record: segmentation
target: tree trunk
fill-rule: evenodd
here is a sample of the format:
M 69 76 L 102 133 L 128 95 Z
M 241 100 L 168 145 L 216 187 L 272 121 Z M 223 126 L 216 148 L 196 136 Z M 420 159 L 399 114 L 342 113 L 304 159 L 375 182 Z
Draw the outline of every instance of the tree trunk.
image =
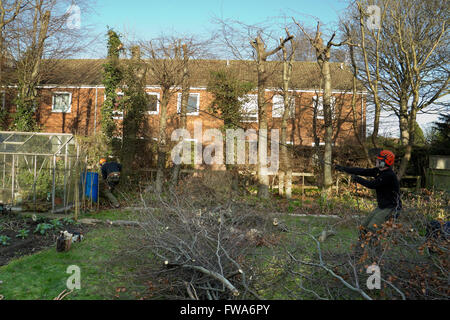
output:
M 35 28 L 35 35 L 34 39 L 38 38 L 37 42 L 34 40 L 32 45 L 29 49 L 20 69 L 19 76 L 19 83 L 21 83 L 19 90 L 19 100 L 20 104 L 17 105 L 17 114 L 22 116 L 19 127 L 16 127 L 17 130 L 29 131 L 35 128 L 34 111 L 33 111 L 37 94 L 36 91 L 36 86 L 39 82 L 45 39 L 46 41 L 50 19 L 50 11 L 46 11 L 43 16 L 39 16 L 40 22 L 40 28 L 38 32 Z M 36 8 L 36 14 L 35 19 L 37 20 L 38 11 Z
M 183 44 L 183 52 L 184 58 L 183 56 L 184 63 L 183 68 L 182 91 L 180 111 L 180 128 L 185 129 L 187 128 L 187 107 L 189 99 L 189 94 L 190 88 L 189 77 L 190 77 L 188 68 L 189 56 L 187 50 L 187 46 Z M 175 187 L 178 183 L 179 176 L 181 168 L 181 164 L 174 164 L 171 183 L 172 187 Z
M 292 71 L 292 59 L 294 55 L 293 52 L 289 61 L 288 60 L 287 51 L 285 45 L 282 46 L 283 52 L 283 97 L 284 111 L 282 116 L 281 131 L 280 144 L 281 148 L 280 153 L 281 159 L 280 159 L 279 182 L 279 193 L 281 196 L 286 195 L 286 199 L 290 199 L 292 194 L 292 174 L 291 163 L 288 151 L 287 142 L 287 132 L 288 120 L 291 115 L 290 104 L 291 106 L 291 96 L 289 93 L 289 87 Z M 295 51 L 295 47 L 293 47 L 293 51 Z
M 402 97 L 401 101 L 400 102 L 400 114 L 399 121 L 400 133 L 400 137 L 401 145 L 406 147 L 408 145 L 410 133 L 409 135 L 408 107 L 408 102 L 406 98 Z
M 265 199 L 269 198 L 269 178 L 267 170 L 267 159 L 262 159 L 263 155 L 267 154 L 267 143 L 262 143 L 261 139 L 268 139 L 268 135 L 267 112 L 267 106 L 265 102 L 265 81 L 261 81 L 265 78 L 265 70 L 264 65 L 260 65 L 258 73 L 258 95 L 259 123 L 258 128 L 259 132 L 258 149 L 258 197 Z M 262 148 L 266 148 L 266 150 L 262 150 Z
M 417 107 L 419 100 L 419 91 L 417 88 L 414 92 L 414 96 L 411 108 L 411 112 L 409 116 L 408 123 L 408 130 L 406 131 L 408 134 L 404 157 L 403 157 L 401 162 L 398 176 L 399 176 L 400 181 L 405 174 L 412 154 L 412 149 L 414 144 L 415 136 L 415 132 L 417 112 Z
M 324 91 L 323 104 L 325 127 L 325 135 L 324 140 L 325 144 L 324 159 L 323 184 L 324 192 L 328 194 L 333 183 L 331 166 L 332 160 L 332 144 L 333 136 L 332 119 L 331 96 L 331 76 L 329 62 L 328 60 L 322 62 L 323 64 L 322 71 L 324 79 Z
M 157 170 L 155 189 L 156 193 L 161 193 L 163 189 L 164 179 L 165 179 L 164 174 L 166 161 L 167 149 L 167 139 L 166 135 L 167 119 L 167 110 L 168 100 L 167 96 L 170 89 L 163 89 L 162 97 L 161 102 L 161 113 L 159 127 L 158 153 Z

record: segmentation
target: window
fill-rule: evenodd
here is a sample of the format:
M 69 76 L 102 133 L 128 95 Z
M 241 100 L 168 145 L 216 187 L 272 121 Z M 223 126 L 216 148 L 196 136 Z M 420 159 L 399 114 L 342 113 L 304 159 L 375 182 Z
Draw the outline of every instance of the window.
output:
M 282 117 L 284 113 L 284 100 L 283 96 L 279 95 L 275 95 L 274 97 L 273 95 L 272 106 L 272 117 L 275 118 L 282 118 Z M 290 99 L 290 113 L 289 117 L 294 119 L 295 115 L 295 98 L 291 96 Z
M 186 113 L 186 115 L 199 115 L 200 95 L 199 93 L 190 93 L 189 96 L 187 108 Z M 178 95 L 177 112 L 181 114 L 181 98 L 182 94 L 180 93 Z
M 114 110 L 113 113 L 113 119 L 116 120 L 123 120 L 123 111 L 118 110 Z M 123 99 L 124 93 L 120 92 L 118 93 L 117 94 L 115 106 L 115 109 L 119 107 L 119 104 L 122 99 Z
M 148 98 L 147 108 L 146 110 L 148 114 L 153 115 L 155 115 L 159 113 L 159 101 L 160 97 L 159 93 L 147 93 L 147 100 Z
M 54 94 L 53 92 L 52 107 L 52 112 L 69 113 L 71 112 L 71 106 L 72 94 L 68 92 L 55 92 Z
M 243 102 L 242 107 L 242 122 L 257 122 L 258 120 L 258 106 L 257 95 L 246 95 L 246 101 L 243 101 L 243 99 L 239 99 Z
M 313 99 L 313 103 L 315 107 L 317 105 L 317 119 L 324 119 L 323 106 L 323 96 L 320 96 L 317 102 L 317 96 L 314 96 Z M 336 97 L 332 96 L 331 99 L 331 109 L 333 117 L 334 117 L 334 110 L 336 102 Z

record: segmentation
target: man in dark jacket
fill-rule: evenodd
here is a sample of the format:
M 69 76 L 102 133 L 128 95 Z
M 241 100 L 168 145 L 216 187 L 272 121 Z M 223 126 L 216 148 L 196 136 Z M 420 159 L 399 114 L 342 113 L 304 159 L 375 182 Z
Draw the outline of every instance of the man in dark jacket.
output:
M 378 207 L 371 213 L 369 215 L 362 224 L 364 234 L 368 230 L 374 232 L 385 222 L 393 217 L 397 218 L 402 206 L 400 195 L 400 190 L 398 178 L 392 169 L 395 159 L 395 155 L 390 151 L 384 150 L 379 152 L 376 158 L 376 167 L 371 169 L 355 168 L 336 166 L 336 170 L 352 174 L 352 181 L 353 181 L 371 189 L 375 189 L 377 198 Z M 374 179 L 368 180 L 359 176 L 373 177 Z
M 103 190 L 105 196 L 107 197 L 114 207 L 118 208 L 120 205 L 117 199 L 112 193 L 118 184 L 120 180 L 120 174 L 122 169 L 122 165 L 116 162 L 111 161 L 109 162 L 104 158 L 100 159 L 101 172 L 103 180 L 103 186 L 102 190 Z

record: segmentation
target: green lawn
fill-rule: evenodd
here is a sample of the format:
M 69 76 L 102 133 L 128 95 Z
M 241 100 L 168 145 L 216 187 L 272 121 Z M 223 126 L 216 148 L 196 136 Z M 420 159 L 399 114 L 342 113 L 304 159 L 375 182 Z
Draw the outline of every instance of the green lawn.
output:
M 122 234 L 119 228 L 102 227 L 86 234 L 85 241 L 73 244 L 70 252 L 58 253 L 55 248 L 49 249 L 33 255 L 23 257 L 13 261 L 7 265 L 0 268 L 0 280 L 4 283 L 0 284 L 0 293 L 5 299 L 18 300 L 53 299 L 66 288 L 66 281 L 72 275 L 65 272 L 70 265 L 79 266 L 81 273 L 81 290 L 76 290 L 65 299 L 112 299 L 116 293 L 115 288 L 123 286 L 123 274 L 129 271 L 126 267 L 111 266 L 109 263 L 119 252 Z M 120 298 L 128 298 L 127 292 Z
M 66 288 L 66 281 L 72 275 L 65 272 L 70 265 L 77 265 L 81 271 L 81 290 L 76 290 L 65 299 L 88 299 L 92 300 L 117 298 L 124 299 L 136 299 L 137 297 L 129 288 L 133 286 L 127 276 L 134 271 L 132 262 L 128 263 L 113 263 L 119 261 L 129 232 L 123 232 L 123 228 L 102 226 L 87 233 L 83 242 L 72 244 L 71 251 L 64 253 L 59 253 L 53 248 L 12 261 L 7 265 L 0 268 L 0 280 L 4 282 L 0 286 L 0 294 L 6 299 L 18 300 L 53 299 Z M 292 230 L 303 231 L 308 231 L 317 236 L 325 229 L 336 223 L 336 220 L 310 217 L 293 217 L 287 215 L 281 218 Z M 340 248 L 347 251 L 351 240 L 358 235 L 355 226 L 337 226 L 338 236 L 331 238 L 326 242 L 325 247 L 329 248 L 335 246 L 338 241 L 346 244 Z M 134 212 L 125 212 L 113 210 L 109 210 L 94 214 L 84 215 L 80 218 L 92 218 L 104 220 L 132 220 L 136 217 Z M 271 249 L 262 247 L 259 253 L 262 262 L 262 267 L 269 268 L 275 275 L 278 271 L 276 263 L 270 259 L 271 255 Z M 284 234 L 283 245 L 293 248 L 300 239 L 296 233 Z M 287 297 L 277 295 L 275 291 L 271 290 L 263 295 L 268 299 Z M 314 250 L 314 243 L 310 241 L 306 255 L 313 254 Z M 120 296 L 116 296 L 118 287 L 127 287 L 129 290 L 120 293 Z

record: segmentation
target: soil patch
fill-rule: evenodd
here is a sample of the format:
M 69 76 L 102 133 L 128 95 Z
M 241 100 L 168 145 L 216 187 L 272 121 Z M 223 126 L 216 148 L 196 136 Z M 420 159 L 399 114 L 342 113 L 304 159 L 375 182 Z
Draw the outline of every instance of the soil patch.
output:
M 86 234 L 92 226 L 77 224 L 63 216 L 58 219 L 51 219 L 39 217 L 35 222 L 31 219 L 12 214 L 0 215 L 0 237 L 6 238 L 6 244 L 0 244 L 0 266 L 6 265 L 13 259 L 23 256 L 33 254 L 45 249 L 56 247 L 56 239 L 60 231 L 68 230 L 70 232 L 77 231 Z M 42 235 L 37 229 L 40 223 L 42 227 L 45 223 L 47 228 Z

